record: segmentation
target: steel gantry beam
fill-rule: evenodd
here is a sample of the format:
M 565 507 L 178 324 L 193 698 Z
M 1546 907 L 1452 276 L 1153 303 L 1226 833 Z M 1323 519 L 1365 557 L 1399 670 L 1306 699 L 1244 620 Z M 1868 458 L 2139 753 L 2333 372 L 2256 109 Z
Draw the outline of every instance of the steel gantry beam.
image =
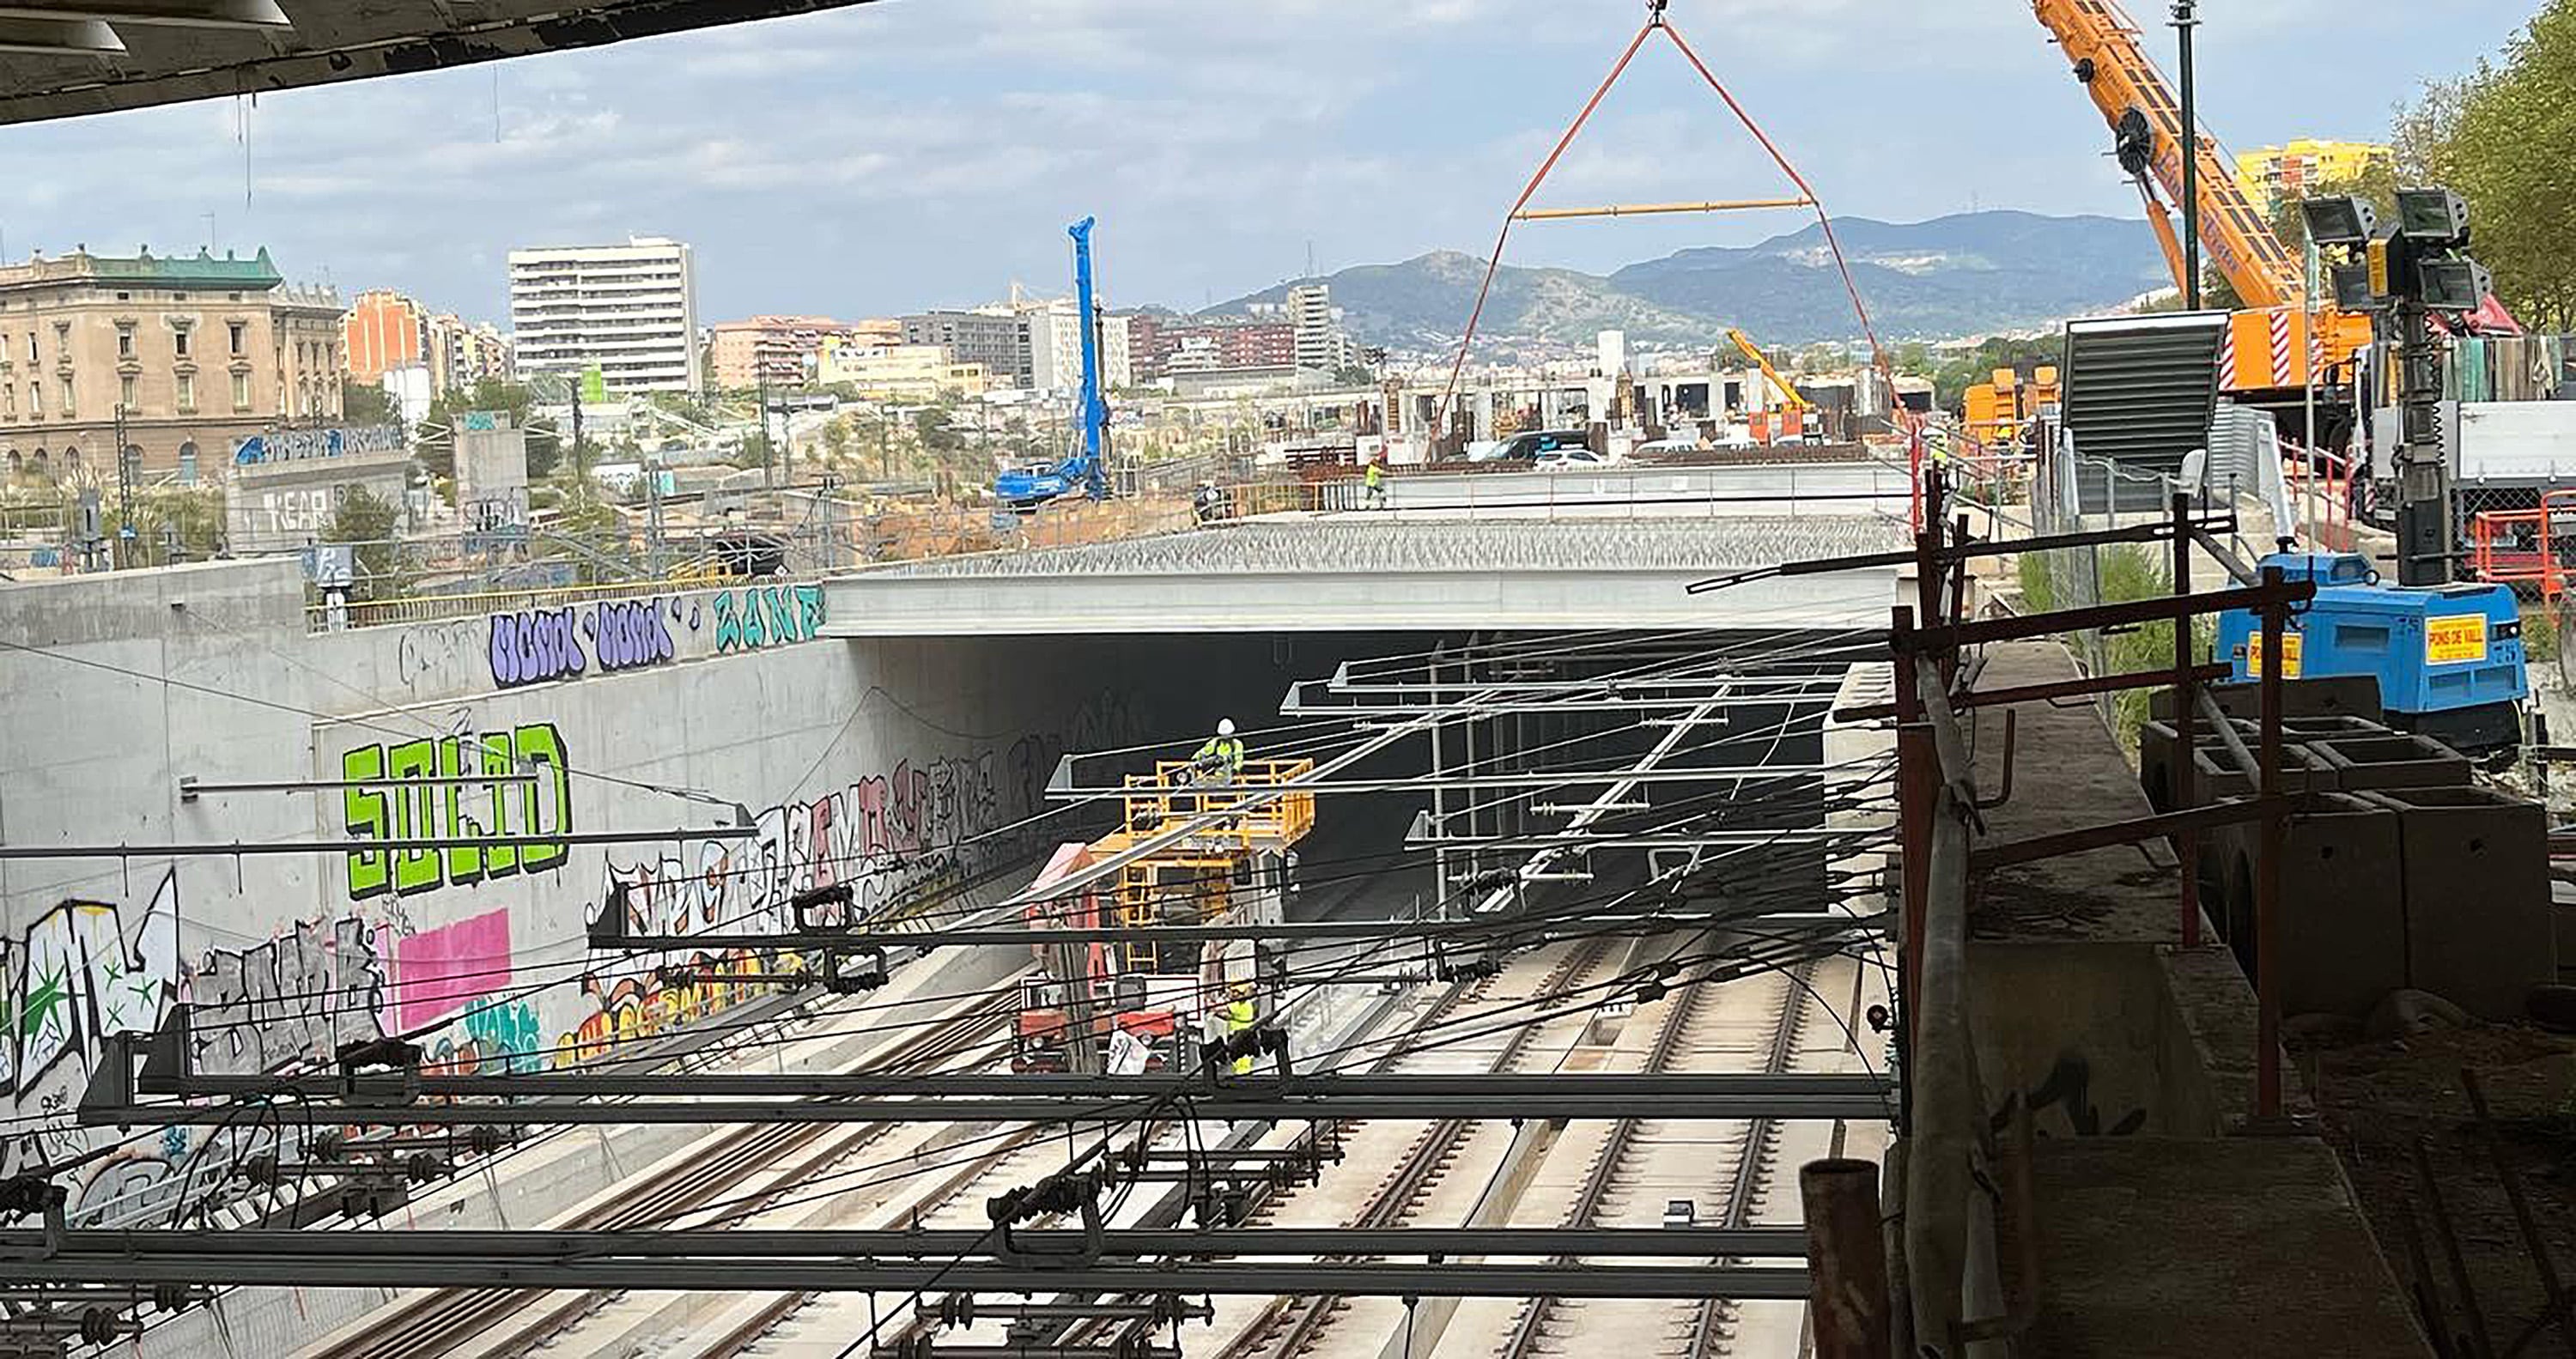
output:
M 1056 1266 L 998 1262 L 839 1260 L 363 1256 L 340 1253 L 326 1245 L 356 1234 L 315 1234 L 303 1254 L 165 1254 L 128 1248 L 0 1260 L 0 1279 L 29 1286 L 82 1284 L 412 1288 L 441 1287 L 606 1291 L 773 1292 L 923 1292 L 931 1290 L 1025 1294 L 1060 1292 L 1253 1296 L 1312 1294 L 1377 1297 L 1553 1297 L 1600 1299 L 1804 1299 L 1809 1288 L 1804 1264 L 1759 1266 L 1439 1263 L 1424 1265 L 1195 1260 Z M 443 1235 L 420 1231 L 404 1239 Z
M 1473 1256 L 1538 1257 L 1553 1255 L 1689 1261 L 1726 1257 L 1786 1259 L 1805 1255 L 1804 1235 L 1798 1226 L 1712 1227 L 1262 1227 L 1014 1228 L 1007 1241 L 983 1228 L 588 1230 L 444 1230 L 409 1233 L 172 1229 L 141 1233 L 102 1229 L 0 1229 L 0 1276 L 17 1264 L 51 1254 L 214 1256 L 328 1254 L 354 1258 L 575 1260 L 579 1259 L 1008 1260 L 1017 1255 L 1071 1258 L 1078 1252 L 1102 1260 L 1191 1257 L 1289 1260 L 1302 1256 L 1344 1255 L 1403 1260 Z
M 1488 1118 L 1653 1116 L 1673 1119 L 1872 1118 L 1885 1114 L 1886 1085 L 1878 1076 L 1768 1076 L 1725 1073 L 1554 1076 L 1446 1075 L 1244 1077 L 1218 1083 L 1164 1074 L 1129 1077 L 1043 1074 L 664 1074 L 424 1075 L 416 1070 L 279 1076 L 204 1075 L 187 1072 L 184 1055 L 192 1049 L 183 1008 L 152 1036 L 119 1035 L 108 1039 L 77 1118 L 86 1125 L 223 1124 L 240 1119 L 239 1099 L 261 1100 L 260 1118 L 290 1127 L 386 1124 L 404 1126 L 645 1123 L 1044 1122 L 1126 1121 L 1158 1110 L 1214 1119 Z M 145 1104 L 142 1095 L 173 1095 L 190 1103 Z

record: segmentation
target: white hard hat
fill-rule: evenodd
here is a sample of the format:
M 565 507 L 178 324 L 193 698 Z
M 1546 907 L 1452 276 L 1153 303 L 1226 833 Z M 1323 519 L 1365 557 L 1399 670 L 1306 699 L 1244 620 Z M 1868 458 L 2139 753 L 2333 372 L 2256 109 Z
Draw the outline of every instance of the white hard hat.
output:
M 1235 725 L 1230 717 L 1221 719 L 1217 725 L 1217 731 L 1220 736 L 1232 736 L 1235 731 Z

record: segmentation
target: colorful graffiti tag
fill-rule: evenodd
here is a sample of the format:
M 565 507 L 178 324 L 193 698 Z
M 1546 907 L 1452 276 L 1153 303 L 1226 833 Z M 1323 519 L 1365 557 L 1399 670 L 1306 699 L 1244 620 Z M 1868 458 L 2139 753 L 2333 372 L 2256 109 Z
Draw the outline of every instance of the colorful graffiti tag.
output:
M 511 730 L 354 747 L 341 756 L 341 778 L 375 785 L 345 789 L 343 826 L 350 838 L 403 840 L 537 837 L 570 832 L 575 826 L 567 750 L 554 723 L 530 723 Z M 346 896 L 356 902 L 389 893 L 408 894 L 560 868 L 571 858 L 568 843 L 512 844 L 495 842 L 434 847 L 354 850 L 345 857 Z M 432 783 L 429 779 L 516 773 L 537 775 L 528 782 Z
M 23 935 L 0 942 L 9 987 L 7 1036 L 0 1044 L 0 1088 L 13 1095 L 38 1090 L 60 1069 L 70 1078 L 65 1087 L 75 1092 L 84 1083 L 105 1034 L 154 1028 L 181 981 L 177 927 L 178 907 L 175 874 L 165 874 L 146 907 L 130 916 L 112 902 L 67 899 L 37 919 Z
M 489 669 L 494 684 L 503 689 L 582 676 L 594 667 L 602 674 L 645 668 L 675 659 L 679 653 L 676 635 L 702 627 L 703 612 L 698 602 L 673 596 L 610 601 L 493 614 L 489 619 Z
M 384 972 L 369 923 L 354 915 L 326 921 L 300 922 L 270 940 L 241 949 L 211 949 L 189 984 L 193 1006 L 191 1034 L 199 1069 L 210 1074 L 258 1074 L 302 1060 L 330 1060 L 343 1045 L 383 1036 L 379 1015 L 384 1002 Z
M 994 754 L 934 759 L 919 767 L 906 760 L 887 773 L 867 777 L 815 799 L 772 806 L 755 817 L 756 834 L 745 840 L 688 842 L 654 860 L 608 867 L 608 888 L 625 886 L 635 932 L 672 935 L 719 929 L 734 932 L 775 931 L 789 926 L 788 899 L 800 891 L 850 880 L 858 891 L 857 912 L 864 918 L 893 890 L 916 889 L 918 876 L 941 870 L 957 847 L 996 827 L 1001 819 Z M 902 872 L 877 871 L 899 865 Z
M 809 640 L 817 636 L 825 620 L 825 603 L 821 586 L 810 584 L 793 584 L 743 588 L 722 592 L 713 599 L 716 650 L 719 654 L 759 649 Z

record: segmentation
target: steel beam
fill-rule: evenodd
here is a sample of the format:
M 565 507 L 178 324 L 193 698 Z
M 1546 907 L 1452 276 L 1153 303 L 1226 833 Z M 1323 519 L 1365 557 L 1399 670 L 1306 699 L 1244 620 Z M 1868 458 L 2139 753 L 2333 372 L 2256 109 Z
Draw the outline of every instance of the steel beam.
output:
M 782 949 L 791 951 L 968 946 L 1038 946 L 1068 943 L 1264 940 L 1295 943 L 1393 938 L 1464 937 L 1516 933 L 1547 926 L 1579 927 L 1589 935 L 1606 931 L 1689 930 L 1733 923 L 1741 916 L 1657 913 L 1556 915 L 1543 912 L 1458 920 L 1378 919 L 1263 924 L 1246 922 L 1164 926 L 964 927 L 915 930 L 820 930 L 743 934 L 634 935 L 597 930 L 588 937 L 593 947 L 636 952 L 689 950 Z M 819 970 L 809 977 L 817 985 L 825 979 Z
M 0 1276 L 24 1286 L 85 1284 L 415 1288 L 419 1287 L 722 1292 L 926 1292 L 1186 1294 L 1257 1296 L 1308 1294 L 1378 1297 L 1530 1297 L 1691 1300 L 1710 1297 L 1798 1300 L 1808 1295 L 1807 1270 L 1800 1266 L 1622 1265 L 1191 1262 L 1048 1266 L 1006 1263 L 637 1259 L 631 1260 L 362 1256 L 337 1253 L 323 1245 L 354 1233 L 315 1233 L 304 1254 L 162 1256 L 121 1250 L 0 1260 Z
M 52 1243 L 41 1229 L 0 1230 L 0 1271 L 47 1254 L 154 1257 L 329 1254 L 341 1258 L 589 1260 L 634 1259 L 1008 1260 L 996 1232 L 973 1228 L 600 1230 L 445 1230 L 395 1233 L 298 1230 L 68 1230 Z M 1322 1227 L 1108 1228 L 1092 1238 L 1079 1229 L 1014 1229 L 1010 1243 L 1024 1254 L 1062 1255 L 1093 1248 L 1103 1258 L 1155 1257 L 1268 1258 L 1333 1255 L 1402 1259 L 1437 1257 L 1573 1255 L 1628 1259 L 1798 1258 L 1805 1252 L 1805 1232 L 1797 1226 L 1735 1228 L 1414 1227 L 1382 1229 Z
M 1212 1120 L 1493 1119 L 1540 1117 L 1559 1120 L 1646 1117 L 1670 1120 L 1809 1119 L 1877 1119 L 1887 1116 L 1889 1094 L 1872 1079 L 1867 1088 L 1826 1086 L 1804 1091 L 1751 1092 L 1694 1088 L 1703 1077 L 1669 1077 L 1679 1088 L 1661 1092 L 1591 1092 L 1588 1077 L 1559 1077 L 1559 1089 L 1544 1093 L 1410 1094 L 1196 1090 L 1185 1096 L 1146 1089 L 1131 1095 L 882 1098 L 847 1103 L 828 1091 L 762 1100 L 698 1099 L 676 1088 L 635 1102 L 407 1103 L 391 1098 L 298 1099 L 260 1105 L 259 1119 L 291 1127 L 378 1126 L 543 1126 L 560 1125 L 934 1122 L 1127 1123 L 1159 1111 Z M 142 1104 L 99 1101 L 80 1105 L 77 1120 L 91 1126 L 229 1125 L 241 1121 L 240 1107 L 205 1103 Z

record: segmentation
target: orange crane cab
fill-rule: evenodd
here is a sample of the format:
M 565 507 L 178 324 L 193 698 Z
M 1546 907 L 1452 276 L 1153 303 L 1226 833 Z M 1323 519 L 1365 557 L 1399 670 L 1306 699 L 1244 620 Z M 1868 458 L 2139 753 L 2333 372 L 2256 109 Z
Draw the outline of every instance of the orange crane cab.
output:
M 1295 844 L 1313 827 L 1313 793 L 1269 793 L 1313 771 L 1312 760 L 1250 760 L 1220 785 L 1191 762 L 1172 761 L 1125 780 L 1122 827 L 1092 843 L 1062 845 L 1032 885 L 1039 890 L 1162 835 L 1178 823 L 1206 818 L 1190 835 L 1122 865 L 1116 876 L 1065 896 L 1034 902 L 1025 911 L 1030 928 L 1239 923 L 1276 923 L 1283 918 Z M 1260 1021 L 1275 1007 L 1274 987 L 1254 942 L 1133 939 L 1112 943 L 1035 944 L 1040 973 L 1022 986 L 1012 1065 L 1018 1071 L 1136 1072 L 1185 1066 L 1191 1039 L 1201 1031 Z
M 2296 408 L 2309 375 L 2303 356 L 2311 347 L 2302 268 L 2261 217 L 2210 138 L 2190 138 L 2196 169 L 2201 247 L 2245 305 L 2232 319 L 2222 360 L 2221 389 L 2240 403 L 2285 412 Z M 2177 100 L 2139 41 L 2140 31 L 2113 0 L 2033 0 L 2034 14 L 2059 43 L 2077 78 L 2110 126 L 2119 162 L 2136 183 L 2178 286 L 2189 287 L 2167 204 L 2181 201 L 2185 138 Z M 2349 381 L 2351 359 L 2372 342 L 2370 318 L 2321 303 L 2314 312 L 2317 383 Z

